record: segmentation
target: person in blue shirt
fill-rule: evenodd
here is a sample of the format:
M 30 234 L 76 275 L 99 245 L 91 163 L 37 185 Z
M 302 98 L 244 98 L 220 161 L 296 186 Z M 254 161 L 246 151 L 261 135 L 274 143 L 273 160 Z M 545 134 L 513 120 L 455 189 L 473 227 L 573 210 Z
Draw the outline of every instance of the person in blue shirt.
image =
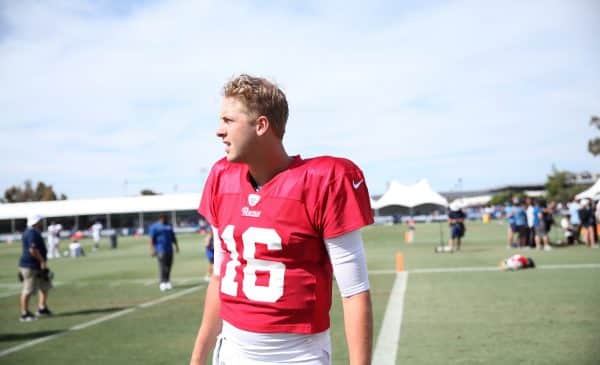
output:
M 508 202 L 507 201 L 504 211 L 505 216 L 507 220 L 508 225 L 507 238 L 507 248 L 512 248 L 514 240 L 515 234 L 517 231 L 517 227 L 515 222 L 515 218 L 513 214 L 513 206 Z
M 209 283 L 214 271 L 214 236 L 213 232 L 211 228 L 209 228 L 206 235 L 205 240 L 205 253 L 208 261 L 207 272 L 206 277 L 205 275 L 204 279 L 207 283 L 208 281 Z
M 48 316 L 52 314 L 47 305 L 48 293 L 52 286 L 50 271 L 47 265 L 47 251 L 45 243 L 41 234 L 43 221 L 42 215 L 33 215 L 27 218 L 27 227 L 22 236 L 22 254 L 19 261 L 19 276 L 22 281 L 23 286 L 20 301 L 20 321 L 25 322 L 32 321 L 38 319 L 29 310 L 29 300 L 32 294 L 37 292 L 39 296 L 37 316 Z
M 512 213 L 515 223 L 519 238 L 519 247 L 522 248 L 528 245 L 528 240 L 529 230 L 527 222 L 527 217 L 525 209 L 519 199 L 514 199 Z
M 160 278 L 160 283 L 159 287 L 161 291 L 173 289 L 170 280 L 170 276 L 173 260 L 173 245 L 177 253 L 179 252 L 179 248 L 175 234 L 172 225 L 168 223 L 167 218 L 165 214 L 161 214 L 158 221 L 152 224 L 149 229 L 150 243 L 150 252 L 152 257 L 156 256 L 158 261 Z

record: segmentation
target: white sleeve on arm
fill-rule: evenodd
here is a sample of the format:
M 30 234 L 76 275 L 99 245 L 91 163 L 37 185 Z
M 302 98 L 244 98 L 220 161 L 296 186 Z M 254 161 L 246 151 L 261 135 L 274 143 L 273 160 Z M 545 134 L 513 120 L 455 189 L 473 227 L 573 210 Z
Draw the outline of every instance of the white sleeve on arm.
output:
M 220 268 L 223 255 L 223 251 L 219 235 L 218 228 L 211 225 L 213 236 L 214 258 L 213 273 L 215 276 L 220 277 Z
M 337 237 L 325 239 L 325 245 L 329 254 L 335 277 L 342 297 L 348 297 L 369 290 L 369 281 L 362 237 L 359 229 Z

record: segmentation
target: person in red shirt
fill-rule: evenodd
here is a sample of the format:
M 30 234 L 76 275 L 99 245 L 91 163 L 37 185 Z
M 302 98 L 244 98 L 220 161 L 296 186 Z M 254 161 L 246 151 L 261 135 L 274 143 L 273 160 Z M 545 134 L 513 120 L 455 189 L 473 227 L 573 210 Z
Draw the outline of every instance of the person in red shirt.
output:
M 351 365 L 370 364 L 372 348 L 372 311 L 366 262 L 360 228 L 373 223 L 368 190 L 362 171 L 350 160 L 326 156 L 306 159 L 288 155 L 282 142 L 288 115 L 288 106 L 284 92 L 267 79 L 240 74 L 225 85 L 217 137 L 224 142 L 226 156 L 213 166 L 206 182 L 198 211 L 211 225 L 214 233 L 215 261 L 214 273 L 208 286 L 202 320 L 189 364 L 206 364 L 210 352 L 214 347 L 213 364 L 272 364 L 286 362 L 307 365 L 331 364 L 331 355 L 329 311 L 331 307 L 332 281 L 334 274 L 342 296 L 346 335 Z

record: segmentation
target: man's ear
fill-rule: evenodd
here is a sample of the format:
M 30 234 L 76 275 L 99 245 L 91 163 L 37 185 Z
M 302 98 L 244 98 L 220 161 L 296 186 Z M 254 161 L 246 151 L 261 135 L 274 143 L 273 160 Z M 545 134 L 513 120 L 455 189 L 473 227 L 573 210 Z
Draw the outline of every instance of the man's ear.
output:
M 270 128 L 270 122 L 266 116 L 262 115 L 256 119 L 256 126 L 255 124 L 257 134 L 260 136 L 265 135 Z

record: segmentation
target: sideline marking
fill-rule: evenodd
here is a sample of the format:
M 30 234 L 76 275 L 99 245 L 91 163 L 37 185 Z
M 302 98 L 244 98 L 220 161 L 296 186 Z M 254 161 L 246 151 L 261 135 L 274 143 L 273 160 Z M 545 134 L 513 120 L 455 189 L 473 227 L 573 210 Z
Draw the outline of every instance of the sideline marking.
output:
M 81 330 L 95 325 L 133 312 L 139 310 L 145 309 L 153 306 L 188 294 L 206 286 L 202 284 L 197 286 L 183 290 L 179 292 L 144 303 L 101 317 L 95 319 L 90 321 L 75 325 L 70 328 L 54 334 L 36 339 L 7 349 L 0 352 L 0 358 L 7 355 L 30 347 L 62 336 L 74 331 Z
M 406 270 L 406 272 L 413 274 L 441 273 L 464 272 L 477 272 L 496 271 L 500 272 L 503 271 L 499 267 L 494 266 L 490 267 L 460 267 L 438 268 L 431 268 Z M 536 269 L 552 269 L 550 270 L 559 269 L 596 269 L 600 268 L 600 263 L 588 263 L 586 264 L 564 264 L 542 265 L 536 266 Z M 396 273 L 396 270 L 372 270 L 368 272 L 371 275 L 387 275 Z
M 397 354 L 403 316 L 403 311 L 404 301 L 408 277 L 408 272 L 405 271 L 397 273 L 383 319 L 381 328 L 378 336 L 373 358 L 373 364 L 382 365 L 395 364 Z
M 374 275 L 392 274 L 396 273 L 396 277 L 390 295 L 373 355 L 373 364 L 382 365 L 391 365 L 395 364 L 399 344 L 403 314 L 404 301 L 407 283 L 409 274 L 465 272 L 502 271 L 497 267 L 459 267 L 455 268 L 438 268 L 409 270 L 398 273 L 392 270 L 377 270 L 369 271 L 369 274 Z M 595 269 L 600 268 L 600 264 L 563 264 L 561 265 L 542 265 L 535 268 L 541 269 Z

